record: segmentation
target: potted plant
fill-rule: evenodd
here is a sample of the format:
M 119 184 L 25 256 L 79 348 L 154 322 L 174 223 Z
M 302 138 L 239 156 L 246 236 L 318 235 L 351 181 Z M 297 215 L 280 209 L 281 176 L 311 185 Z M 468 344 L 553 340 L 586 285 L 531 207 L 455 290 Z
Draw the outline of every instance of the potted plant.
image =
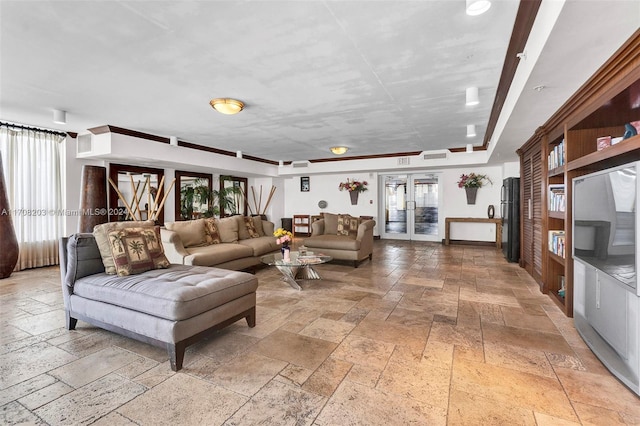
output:
M 467 204 L 475 204 L 476 197 L 478 188 L 482 187 L 486 183 L 492 184 L 491 179 L 486 175 L 482 174 L 477 174 L 473 172 L 469 174 L 462 174 L 458 182 L 457 183 L 459 188 L 464 188 L 466 192 L 467 200 Z
M 368 181 L 360 181 L 353 179 L 347 179 L 347 181 L 339 183 L 339 190 L 342 191 L 346 190 L 350 193 L 351 201 L 351 205 L 356 205 L 358 200 L 358 194 L 361 192 L 367 191 Z

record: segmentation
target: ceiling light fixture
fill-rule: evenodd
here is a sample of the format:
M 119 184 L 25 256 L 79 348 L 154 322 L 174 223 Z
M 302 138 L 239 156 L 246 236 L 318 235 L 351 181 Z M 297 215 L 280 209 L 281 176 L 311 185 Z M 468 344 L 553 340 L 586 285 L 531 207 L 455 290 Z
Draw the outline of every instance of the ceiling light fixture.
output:
M 217 111 L 223 114 L 231 115 L 236 114 L 243 110 L 245 105 L 241 101 L 229 98 L 218 98 L 210 100 L 210 105 Z
M 467 137 L 475 137 L 476 135 L 476 127 L 474 124 L 470 124 L 468 125 L 467 126 Z
M 479 98 L 478 87 L 470 87 L 466 89 L 466 104 L 467 106 L 471 106 L 479 104 Z
M 347 152 L 348 150 L 348 148 L 343 146 L 335 146 L 330 148 L 331 152 L 336 155 L 341 155 Z
M 66 124 L 66 111 L 54 109 L 53 112 L 53 122 L 57 124 Z
M 472 16 L 479 15 L 486 12 L 491 6 L 491 2 L 488 0 L 466 0 L 466 14 Z

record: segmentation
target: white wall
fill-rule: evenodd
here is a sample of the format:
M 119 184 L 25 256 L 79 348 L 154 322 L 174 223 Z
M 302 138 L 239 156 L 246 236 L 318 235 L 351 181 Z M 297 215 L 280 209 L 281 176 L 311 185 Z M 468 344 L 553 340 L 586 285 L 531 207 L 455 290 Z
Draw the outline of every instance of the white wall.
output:
M 415 160 L 422 162 L 419 167 L 394 169 L 390 167 L 399 160 L 392 158 L 324 163 L 314 164 L 303 170 L 293 169 L 289 166 L 281 167 L 174 146 L 121 135 L 100 135 L 93 140 L 94 154 L 83 154 L 83 159 L 74 159 L 75 147 L 68 154 L 68 204 L 76 208 L 79 202 L 79 183 L 82 165 L 91 163 L 106 164 L 110 162 L 124 163 L 122 155 L 129 154 L 126 164 L 145 165 L 165 168 L 165 190 L 167 190 L 177 168 L 214 174 L 214 186 L 220 174 L 231 174 L 237 176 L 246 176 L 249 180 L 248 184 L 256 189 L 263 188 L 263 206 L 273 184 L 277 189 L 265 215 L 279 228 L 283 217 L 291 218 L 295 214 L 315 215 L 322 212 L 347 213 L 356 216 L 373 216 L 377 223 L 374 235 L 380 235 L 383 218 L 378 218 L 379 202 L 384 200 L 379 187 L 379 174 L 384 173 L 440 173 L 443 190 L 440 215 L 440 238 L 444 238 L 444 217 L 487 217 L 488 205 L 494 205 L 496 217 L 500 214 L 500 191 L 503 177 L 520 176 L 519 161 L 493 166 L 484 166 L 473 162 L 480 158 L 474 154 L 459 154 L 443 160 Z M 491 224 L 456 223 L 452 225 L 451 239 L 481 241 L 494 241 L 495 226 Z M 467 205 L 464 189 L 457 188 L 457 182 L 462 173 L 488 174 L 494 183 L 479 189 L 475 205 Z M 349 193 L 338 189 L 340 183 L 349 179 L 367 180 L 369 190 L 360 194 L 358 204 L 351 206 Z M 164 208 L 166 221 L 174 220 L 175 191 L 171 190 Z M 304 192 L 300 190 L 300 176 L 310 176 L 310 192 Z M 328 205 L 324 210 L 317 207 L 320 200 L 326 201 Z M 74 220 L 69 218 L 69 229 L 75 230 Z M 70 183 L 76 177 L 77 184 Z M 135 152 L 131 152 L 132 146 L 136 148 Z M 387 161 L 381 168 L 382 161 Z
M 64 163 L 63 169 L 64 171 L 62 180 L 64 185 L 64 191 L 63 195 L 64 201 L 64 209 L 70 213 L 65 216 L 64 223 L 64 235 L 68 236 L 78 231 L 80 218 L 78 214 L 70 214 L 80 211 L 81 192 L 82 170 L 84 165 L 105 166 L 105 162 L 101 160 L 90 159 L 86 160 L 76 159 L 77 139 L 67 136 L 64 143 L 63 153 Z
M 494 205 L 496 219 L 500 214 L 500 201 L 503 170 L 503 166 L 494 166 L 492 167 L 469 167 L 444 170 L 442 176 L 442 183 L 444 187 L 442 204 L 443 208 L 440 214 L 440 235 L 444 239 L 444 217 L 465 217 L 488 218 L 487 212 L 489 205 Z M 478 223 L 452 223 L 450 231 L 450 239 L 454 240 L 477 241 L 495 241 L 495 225 Z M 488 175 L 492 181 L 492 185 L 484 186 L 478 189 L 475 205 L 467 204 L 466 193 L 463 188 L 459 188 L 457 183 L 462 174 L 472 173 Z

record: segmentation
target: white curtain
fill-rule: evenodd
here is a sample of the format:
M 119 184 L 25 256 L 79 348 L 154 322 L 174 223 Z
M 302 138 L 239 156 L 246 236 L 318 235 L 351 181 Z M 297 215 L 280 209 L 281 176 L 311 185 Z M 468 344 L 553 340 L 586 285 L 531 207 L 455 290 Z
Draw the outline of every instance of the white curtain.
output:
M 19 246 L 19 258 L 15 270 L 17 271 L 25 269 L 58 264 L 58 240 L 62 236 L 64 215 L 63 208 L 61 164 L 61 143 L 65 138 L 59 134 L 29 129 L 8 128 L 3 125 L 0 129 L 0 144 L 8 198 L 14 227 Z

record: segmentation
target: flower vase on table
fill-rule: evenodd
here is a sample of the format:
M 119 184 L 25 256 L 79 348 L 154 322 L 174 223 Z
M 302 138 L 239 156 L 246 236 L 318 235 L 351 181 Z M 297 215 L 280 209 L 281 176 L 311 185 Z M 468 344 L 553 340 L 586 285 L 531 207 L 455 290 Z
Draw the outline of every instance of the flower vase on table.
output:
M 281 250 L 282 256 L 284 261 L 290 261 L 290 249 L 289 245 L 292 241 L 293 237 L 291 232 L 286 230 L 282 228 L 279 228 L 275 230 L 273 235 L 277 238 L 276 241 L 277 244 L 281 244 Z
M 290 261 L 290 248 L 288 245 L 284 245 L 281 247 L 281 251 L 283 258 L 284 261 Z

